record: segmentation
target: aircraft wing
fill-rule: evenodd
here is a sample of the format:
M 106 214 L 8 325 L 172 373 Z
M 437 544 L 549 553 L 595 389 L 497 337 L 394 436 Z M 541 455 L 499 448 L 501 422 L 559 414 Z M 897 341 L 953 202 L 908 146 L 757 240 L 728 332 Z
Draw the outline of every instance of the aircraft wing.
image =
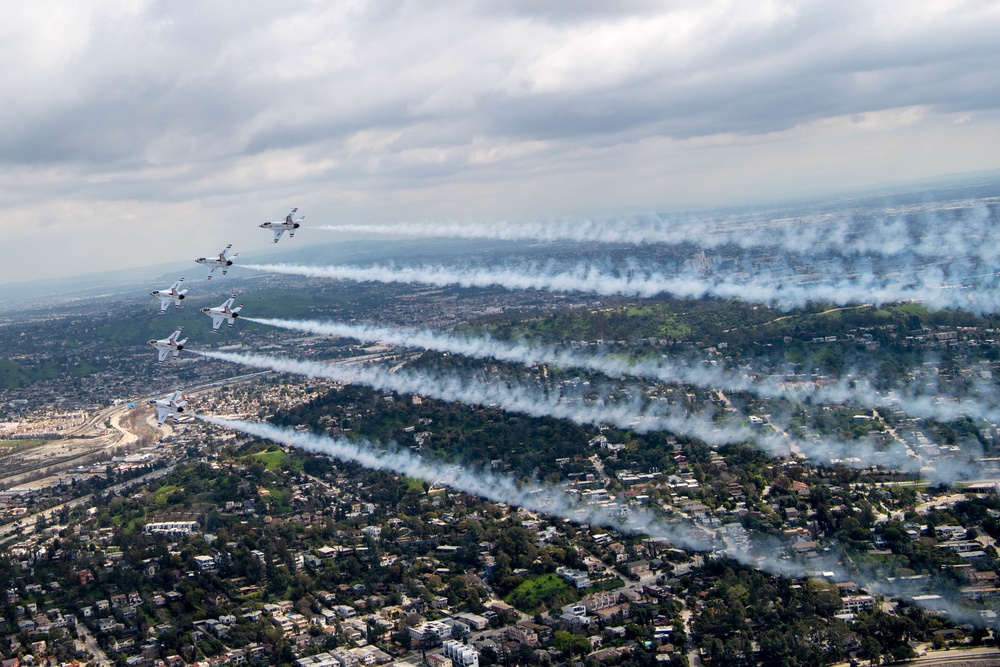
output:
M 285 231 L 285 227 L 279 227 L 273 228 L 274 234 L 274 243 L 277 243 Z
M 157 415 L 157 422 L 158 426 L 162 426 L 166 419 L 170 416 L 172 411 L 168 406 L 161 405 L 158 401 L 155 406 L 156 411 Z
M 165 361 L 171 350 L 163 348 L 158 348 L 158 361 L 161 362 Z
M 160 297 L 160 314 L 164 313 L 168 308 L 172 300 L 170 297 L 164 297 Z
M 212 328 L 215 333 L 221 325 L 226 316 L 212 314 L 213 323 Z
M 215 271 L 217 267 L 217 265 L 210 265 L 209 272 L 209 273 L 206 279 L 211 280 Z

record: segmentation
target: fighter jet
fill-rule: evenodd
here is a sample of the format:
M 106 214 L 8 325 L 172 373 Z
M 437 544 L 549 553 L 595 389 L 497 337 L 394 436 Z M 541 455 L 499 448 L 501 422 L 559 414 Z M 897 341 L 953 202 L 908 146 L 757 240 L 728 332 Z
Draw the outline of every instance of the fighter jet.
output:
M 171 396 L 160 399 L 154 399 L 147 401 L 154 406 L 157 416 L 157 422 L 158 426 L 162 426 L 166 419 L 171 418 L 176 421 L 178 415 L 183 412 L 188 400 L 179 401 L 181 394 L 181 390 L 177 389 Z
M 228 244 L 216 257 L 203 257 L 195 260 L 197 263 L 209 266 L 210 270 L 207 279 L 211 280 L 216 269 L 222 266 L 222 275 L 226 275 L 229 266 L 233 264 L 232 260 L 238 256 L 238 253 L 233 254 L 232 256 L 227 258 L 226 254 L 231 248 L 233 244 Z
M 224 319 L 228 321 L 228 325 L 231 329 L 237 316 L 243 305 L 241 304 L 234 308 L 231 307 L 237 295 L 234 294 L 220 306 L 215 308 L 202 308 L 201 312 L 213 318 L 212 332 L 216 334 Z
M 283 221 L 276 221 L 266 222 L 259 225 L 260 228 L 271 229 L 274 233 L 274 244 L 278 242 L 284 232 L 288 230 L 290 238 L 295 236 L 295 230 L 299 228 L 301 223 L 304 219 L 304 215 L 297 219 L 293 219 L 293 215 L 298 211 L 297 207 L 291 209 L 291 212 L 287 215 Z
M 178 290 L 179 286 L 185 279 L 181 278 L 169 288 L 164 290 L 155 290 L 149 294 L 160 299 L 160 309 L 159 314 L 164 314 L 172 301 L 175 308 L 179 309 L 182 301 L 189 289 Z
M 165 339 L 157 340 L 149 340 L 148 344 L 154 346 L 158 352 L 158 362 L 164 362 L 170 354 L 176 359 L 188 339 L 178 340 L 184 328 L 180 327 Z

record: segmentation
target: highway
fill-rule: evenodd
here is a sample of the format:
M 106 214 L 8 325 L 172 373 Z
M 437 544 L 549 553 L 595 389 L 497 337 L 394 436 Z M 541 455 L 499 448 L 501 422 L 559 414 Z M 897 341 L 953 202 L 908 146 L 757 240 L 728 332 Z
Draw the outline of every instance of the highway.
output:
M 72 508 L 85 504 L 91 500 L 93 494 L 88 494 L 60 504 L 49 509 L 20 517 L 5 524 L 0 524 L 0 544 L 4 544 L 15 538 L 18 530 L 27 527 L 33 527 L 39 518 L 49 520 L 65 508 Z M 162 394 L 155 395 L 103 409 L 71 433 L 78 436 L 86 431 L 92 431 L 95 425 L 123 414 L 137 404 L 142 404 Z M 185 389 L 185 393 L 190 396 L 219 386 L 241 382 L 272 373 L 269 369 L 202 383 Z M 106 491 L 116 492 L 131 486 L 140 485 L 167 475 L 176 468 L 176 460 L 166 467 L 152 472 L 135 479 L 110 487 Z M 119 424 L 118 429 L 123 435 L 123 439 L 127 441 L 131 433 Z M 117 441 L 112 446 L 118 446 L 122 441 Z M 81 456 L 91 453 L 86 451 Z
M 11 534 L 21 528 L 29 526 L 33 527 L 39 518 L 49 520 L 65 508 L 73 508 L 88 503 L 92 498 L 94 494 L 87 494 L 33 514 L 20 517 L 14 521 L 4 524 L 0 524 L 0 546 L 10 540 Z M 132 486 L 141 485 L 145 483 L 165 476 L 171 473 L 176 466 L 176 461 L 164 468 L 153 471 L 137 478 L 120 483 L 108 488 L 104 492 L 118 492 Z
M 1000 667 L 1000 647 L 988 646 L 975 647 L 935 651 L 927 651 L 925 655 L 903 663 L 890 663 L 919 667 Z M 831 666 L 834 667 L 849 667 L 848 661 Z

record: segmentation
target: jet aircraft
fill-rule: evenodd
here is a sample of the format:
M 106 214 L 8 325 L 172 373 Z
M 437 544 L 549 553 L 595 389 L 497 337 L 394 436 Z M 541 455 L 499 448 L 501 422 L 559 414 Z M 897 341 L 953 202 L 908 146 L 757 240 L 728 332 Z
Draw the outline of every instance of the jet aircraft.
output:
M 157 421 L 158 426 L 162 426 L 166 419 L 171 418 L 176 421 L 178 415 L 183 412 L 188 400 L 179 400 L 181 396 L 181 390 L 177 389 L 171 396 L 160 399 L 153 399 L 148 402 L 156 407 Z
M 228 267 L 234 264 L 232 260 L 238 256 L 238 252 L 227 258 L 227 253 L 231 248 L 233 244 L 228 244 L 216 257 L 207 257 L 197 258 L 196 262 L 210 267 L 209 275 L 207 277 L 208 281 L 212 279 L 214 272 L 217 268 L 222 267 L 222 275 L 227 275 Z
M 231 329 L 237 316 L 243 305 L 241 304 L 234 308 L 231 307 L 237 295 L 234 294 L 220 306 L 215 308 L 202 308 L 201 312 L 211 317 L 213 321 L 212 332 L 217 333 L 220 326 L 224 320 L 228 321 L 228 325 Z
M 158 361 L 163 363 L 172 352 L 173 359 L 176 359 L 188 339 L 179 340 L 184 327 L 180 327 L 165 339 L 157 340 L 149 340 L 148 344 L 154 346 L 158 352 Z
M 295 230 L 299 228 L 301 223 L 304 219 L 304 215 L 297 219 L 293 219 L 293 215 L 298 211 L 297 207 L 291 209 L 291 212 L 287 215 L 283 221 L 276 221 L 266 222 L 259 225 L 260 228 L 271 229 L 274 233 L 274 244 L 278 242 L 284 232 L 288 230 L 290 238 L 294 236 Z
M 164 290 L 155 290 L 149 294 L 160 299 L 160 309 L 159 314 L 164 314 L 172 301 L 175 308 L 179 309 L 182 301 L 189 290 L 187 289 L 179 290 L 179 287 L 185 279 L 181 278 L 169 288 Z

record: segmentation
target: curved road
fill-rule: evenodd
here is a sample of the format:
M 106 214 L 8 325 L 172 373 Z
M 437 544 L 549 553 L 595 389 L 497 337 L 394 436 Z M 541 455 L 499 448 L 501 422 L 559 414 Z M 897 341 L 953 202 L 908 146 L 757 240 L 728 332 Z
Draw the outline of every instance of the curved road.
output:
M 5 524 L 0 524 L 0 545 L 12 539 L 12 533 L 26 526 L 33 526 L 40 516 L 47 520 L 65 508 L 76 507 L 86 503 L 92 498 L 92 493 L 65 502 L 43 511 L 20 517 Z M 137 437 L 118 422 L 118 418 L 126 411 L 131 409 L 132 401 L 127 404 L 112 406 L 102 410 L 84 424 L 74 429 L 73 434 L 78 434 L 93 429 L 94 425 L 111 418 L 114 428 L 122 433 L 124 442 L 120 441 L 113 443 L 115 447 L 135 441 Z M 224 384 L 246 381 L 255 377 L 272 373 L 268 370 L 208 382 L 185 389 L 190 396 Z M 138 478 L 110 487 L 106 491 L 117 491 L 130 486 L 143 483 L 169 474 L 176 466 L 176 460 L 165 468 L 151 472 Z M 158 394 L 135 402 L 141 403 L 152 398 L 157 398 L 163 394 Z

